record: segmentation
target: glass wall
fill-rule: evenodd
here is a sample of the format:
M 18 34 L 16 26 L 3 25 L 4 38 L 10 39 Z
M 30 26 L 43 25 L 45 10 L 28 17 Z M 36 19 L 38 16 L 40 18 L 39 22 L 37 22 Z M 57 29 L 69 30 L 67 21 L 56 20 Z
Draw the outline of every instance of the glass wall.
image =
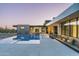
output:
M 70 36 L 69 35 L 69 20 L 67 20 L 61 24 L 61 31 L 62 35 Z
M 72 37 L 77 37 L 77 23 L 76 19 L 72 19 L 70 22 L 71 29 L 71 33 L 70 33 Z
M 77 22 L 77 18 L 74 19 L 71 19 L 71 20 L 70 19 L 63 22 L 63 23 L 61 23 L 61 33 L 62 35 L 70 36 L 70 37 L 79 37 L 79 19 L 78 19 L 78 22 Z M 78 23 L 78 26 L 77 26 L 77 23 Z M 77 28 L 78 27 L 78 28 Z M 78 32 L 77 31 L 78 31 Z M 78 35 L 77 35 L 78 34 Z
M 65 22 L 61 23 L 61 34 L 64 35 L 65 35 L 64 32 L 64 25 L 63 27 L 64 23 Z
M 79 37 L 79 17 L 78 19 L 78 39 Z
M 66 20 L 64 26 L 64 34 L 67 36 L 69 36 L 69 20 Z

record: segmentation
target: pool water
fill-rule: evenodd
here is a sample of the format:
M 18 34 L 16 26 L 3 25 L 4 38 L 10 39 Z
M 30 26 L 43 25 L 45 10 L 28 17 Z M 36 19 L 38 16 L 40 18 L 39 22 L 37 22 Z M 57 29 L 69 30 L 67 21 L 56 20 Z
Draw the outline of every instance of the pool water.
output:
M 39 40 L 40 38 L 40 34 L 18 34 L 16 38 L 18 40 L 24 41 L 33 40 Z

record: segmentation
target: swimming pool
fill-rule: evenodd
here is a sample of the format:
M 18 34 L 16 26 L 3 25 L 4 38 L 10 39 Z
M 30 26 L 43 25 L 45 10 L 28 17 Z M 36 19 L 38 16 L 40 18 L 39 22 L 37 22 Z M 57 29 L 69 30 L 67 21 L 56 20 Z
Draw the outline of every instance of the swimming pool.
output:
M 39 40 L 40 38 L 40 34 L 36 34 L 38 33 L 34 34 L 17 34 L 17 35 L 16 39 L 19 40 L 23 41 L 34 40 Z

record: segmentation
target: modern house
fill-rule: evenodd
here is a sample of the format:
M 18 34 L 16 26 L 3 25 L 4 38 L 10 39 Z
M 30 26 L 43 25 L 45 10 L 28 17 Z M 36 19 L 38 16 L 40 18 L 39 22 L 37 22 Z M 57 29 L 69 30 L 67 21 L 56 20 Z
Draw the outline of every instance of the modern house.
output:
M 16 25 L 12 26 L 17 28 L 17 33 L 27 33 L 25 32 L 32 33 L 46 33 L 47 29 L 46 31 L 46 26 L 40 25 L 24 25 L 20 24 L 22 25 L 18 24 L 20 25 Z
M 50 22 L 47 24 L 45 25 L 48 26 L 48 34 L 51 34 L 49 35 L 55 37 L 55 38 L 60 40 L 64 42 L 66 42 L 75 46 L 79 47 L 79 3 L 74 3 L 76 4 L 73 4 L 68 8 L 61 13 L 61 14 L 56 17 Z
M 46 31 L 46 26 L 40 25 L 26 25 L 18 24 L 20 25 L 15 25 L 12 27 L 16 27 L 17 37 L 14 39 L 26 41 L 31 40 L 39 40 L 40 39 L 40 35 L 41 33 L 45 34 L 47 30 Z
M 18 28 L 16 29 L 20 32 L 19 33 L 23 31 L 19 31 L 19 29 L 23 29 L 24 33 L 26 33 L 26 31 L 32 33 L 48 33 L 50 36 L 51 37 L 55 38 L 63 42 L 65 42 L 71 45 L 73 45 L 77 47 L 79 47 L 79 3 L 74 3 L 76 4 L 73 4 L 65 10 L 59 15 L 58 16 L 53 18 L 53 20 L 46 20 L 44 24 L 42 25 L 15 25 L 13 26 Z

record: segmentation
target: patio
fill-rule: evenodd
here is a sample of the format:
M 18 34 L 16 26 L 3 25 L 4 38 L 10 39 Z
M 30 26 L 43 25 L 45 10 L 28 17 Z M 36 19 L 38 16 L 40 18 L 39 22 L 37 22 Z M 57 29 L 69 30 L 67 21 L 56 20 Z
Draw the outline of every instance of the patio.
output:
M 40 41 L 34 42 L 36 41 L 32 42 L 34 41 L 30 42 L 34 44 L 29 44 L 25 41 L 19 41 L 11 39 L 15 37 L 13 37 L 8 38 L 1 40 L 0 41 L 0 55 L 5 56 L 79 56 L 79 53 L 76 52 L 70 48 L 64 45 L 58 41 L 54 39 L 48 38 L 50 37 L 46 34 L 41 34 L 40 37 Z M 17 43 L 20 42 L 19 44 Z

